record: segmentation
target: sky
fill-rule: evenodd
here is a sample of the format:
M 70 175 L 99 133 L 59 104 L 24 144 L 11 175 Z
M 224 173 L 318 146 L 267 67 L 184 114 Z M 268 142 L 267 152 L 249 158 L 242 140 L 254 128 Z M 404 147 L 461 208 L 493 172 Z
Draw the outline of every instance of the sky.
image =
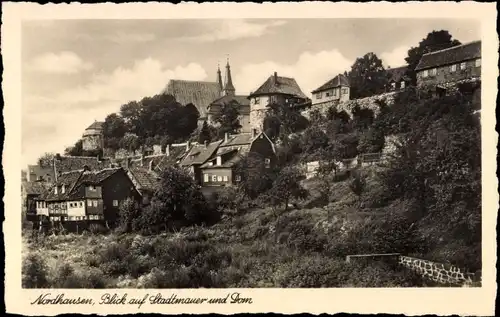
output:
M 45 152 L 61 153 L 80 138 L 85 128 L 96 120 L 103 120 L 109 114 L 119 111 L 122 104 L 160 93 L 170 79 L 215 81 L 217 65 L 224 66 L 228 57 L 231 65 L 232 75 L 237 94 L 247 94 L 256 89 L 275 71 L 280 75 L 294 77 L 306 95 L 337 74 L 349 70 L 355 59 L 373 51 L 383 60 L 385 68 L 402 66 L 408 50 L 433 30 L 448 30 L 455 38 L 464 43 L 480 39 L 480 23 L 474 20 L 440 19 L 338 19 L 293 19 L 169 20 L 35 20 L 22 22 L 22 149 L 23 165 L 32 164 Z

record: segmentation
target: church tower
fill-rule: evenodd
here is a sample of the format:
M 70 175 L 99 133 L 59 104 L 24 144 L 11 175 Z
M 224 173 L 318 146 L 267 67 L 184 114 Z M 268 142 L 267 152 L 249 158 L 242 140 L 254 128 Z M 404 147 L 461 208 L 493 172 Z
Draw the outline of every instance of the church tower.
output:
M 235 89 L 232 82 L 231 72 L 229 63 L 229 59 L 227 60 L 225 77 L 224 91 L 224 95 L 227 96 L 234 96 L 235 94 Z
M 223 96 L 223 85 L 221 72 L 219 63 L 218 65 L 217 74 L 217 80 L 216 80 L 219 90 L 220 96 Z

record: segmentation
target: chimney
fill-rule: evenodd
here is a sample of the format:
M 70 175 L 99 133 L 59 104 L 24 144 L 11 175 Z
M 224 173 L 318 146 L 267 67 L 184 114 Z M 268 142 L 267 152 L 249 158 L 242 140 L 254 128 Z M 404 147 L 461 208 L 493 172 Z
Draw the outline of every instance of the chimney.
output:
M 277 72 L 274 72 L 274 84 L 277 85 L 278 83 L 278 79 Z
M 191 146 L 191 142 L 188 140 L 186 143 L 186 152 L 189 151 L 189 150 Z
M 257 134 L 257 129 L 253 128 L 255 129 L 252 129 L 252 133 L 251 136 L 253 140 L 256 136 Z
M 225 134 L 224 142 L 227 143 L 229 138 L 229 134 L 227 131 Z
M 167 144 L 165 149 L 165 153 L 168 158 L 170 155 L 170 144 Z

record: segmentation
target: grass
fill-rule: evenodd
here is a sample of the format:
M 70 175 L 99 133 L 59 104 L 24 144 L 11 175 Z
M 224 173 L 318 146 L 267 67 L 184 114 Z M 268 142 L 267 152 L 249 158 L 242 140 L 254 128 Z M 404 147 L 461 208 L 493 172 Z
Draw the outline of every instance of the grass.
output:
M 389 263 L 349 264 L 345 262 L 345 255 L 377 251 L 370 249 L 374 244 L 367 232 L 374 230 L 389 216 L 383 208 L 359 208 L 359 198 L 351 193 L 346 181 L 334 184 L 328 205 L 321 207 L 294 209 L 278 215 L 271 209 L 258 209 L 228 216 L 214 226 L 183 228 L 180 232 L 149 236 L 111 233 L 106 235 L 89 234 L 81 235 L 48 236 L 36 242 L 25 236 L 23 240 L 23 254 L 25 265 L 23 285 L 27 287 L 108 288 L 183 288 L 280 287 L 404 287 L 429 285 L 414 274 Z M 306 186 L 314 188 L 314 180 L 308 180 Z M 371 182 L 368 188 L 376 188 L 376 183 Z M 37 257 L 33 265 L 31 259 L 33 255 Z M 39 286 L 36 281 L 47 281 Z

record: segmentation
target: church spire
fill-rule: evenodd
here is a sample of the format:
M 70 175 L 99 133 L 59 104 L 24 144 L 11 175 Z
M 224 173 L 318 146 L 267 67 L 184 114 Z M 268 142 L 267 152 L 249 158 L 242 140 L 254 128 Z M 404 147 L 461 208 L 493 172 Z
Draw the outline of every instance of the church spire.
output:
M 225 77 L 224 94 L 225 95 L 235 96 L 235 89 L 232 82 L 231 72 L 229 62 L 229 58 L 228 56 L 227 60 Z
M 218 64 L 217 75 L 217 80 L 216 80 L 221 96 L 223 93 L 223 85 L 221 72 L 219 62 Z

